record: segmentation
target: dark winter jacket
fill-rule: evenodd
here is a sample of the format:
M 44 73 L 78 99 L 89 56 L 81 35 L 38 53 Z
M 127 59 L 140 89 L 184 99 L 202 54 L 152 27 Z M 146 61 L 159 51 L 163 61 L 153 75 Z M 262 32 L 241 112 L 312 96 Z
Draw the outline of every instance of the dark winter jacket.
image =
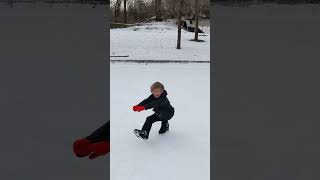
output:
M 139 103 L 138 106 L 144 106 L 146 110 L 149 109 L 153 108 L 153 111 L 161 118 L 165 120 L 167 120 L 171 119 L 174 114 L 174 109 L 171 105 L 167 97 L 167 93 L 164 89 L 164 91 L 159 98 L 155 98 L 153 94 L 152 94 L 146 99 Z
M 110 121 L 106 123 L 102 126 L 96 130 L 91 134 L 87 137 L 91 142 L 92 143 L 104 141 L 110 141 Z

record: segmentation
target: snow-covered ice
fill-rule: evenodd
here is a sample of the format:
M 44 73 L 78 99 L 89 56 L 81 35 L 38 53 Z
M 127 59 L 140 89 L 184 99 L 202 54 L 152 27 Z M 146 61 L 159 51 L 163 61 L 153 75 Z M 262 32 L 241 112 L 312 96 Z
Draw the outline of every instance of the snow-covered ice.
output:
M 128 57 L 111 57 L 112 60 L 124 59 L 129 60 L 181 60 L 204 61 L 210 61 L 210 27 L 201 27 L 205 33 L 200 34 L 199 39 L 205 42 L 197 42 L 191 41 L 194 37 L 194 33 L 183 30 L 181 32 L 181 50 L 176 49 L 177 41 L 177 27 L 173 21 L 168 21 L 166 22 L 155 22 L 142 24 L 142 25 L 119 29 L 110 29 L 110 56 L 130 56 Z
M 209 180 L 210 174 L 210 83 L 210 79 L 209 75 L 210 69 L 210 64 L 146 64 L 112 63 L 110 67 L 111 71 L 110 93 L 111 133 L 111 180 L 118 180 L 128 179 L 133 180 L 149 179 L 156 180 L 193 180 L 198 179 L 205 180 Z M 170 133 L 163 136 L 158 136 L 158 131 L 160 127 L 160 122 L 156 122 L 151 129 L 151 133 L 147 142 L 137 138 L 133 133 L 133 129 L 142 127 L 146 117 L 152 114 L 152 110 L 137 112 L 132 112 L 132 106 L 140 102 L 150 94 L 149 88 L 154 81 L 159 81 L 163 83 L 168 93 L 168 97 L 175 109 L 175 116 L 169 121 L 170 125 Z

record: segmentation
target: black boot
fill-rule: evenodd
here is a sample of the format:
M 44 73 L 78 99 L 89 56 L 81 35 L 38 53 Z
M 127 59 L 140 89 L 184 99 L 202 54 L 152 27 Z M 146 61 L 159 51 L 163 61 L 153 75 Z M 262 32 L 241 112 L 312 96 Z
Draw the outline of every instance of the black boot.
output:
M 167 122 L 165 123 L 163 123 L 159 131 L 159 134 L 162 135 L 169 131 L 169 123 Z
M 148 132 L 144 130 L 141 130 L 135 129 L 134 132 L 136 136 L 143 139 L 144 140 L 148 140 L 148 136 L 149 136 Z

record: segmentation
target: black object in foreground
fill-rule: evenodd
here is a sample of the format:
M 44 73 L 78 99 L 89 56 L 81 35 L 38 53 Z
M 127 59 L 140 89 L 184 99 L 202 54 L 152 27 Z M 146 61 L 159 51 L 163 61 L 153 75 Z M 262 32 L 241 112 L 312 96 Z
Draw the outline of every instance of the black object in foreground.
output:
M 110 121 L 106 123 L 102 126 L 96 130 L 91 134 L 86 138 L 89 139 L 92 143 L 104 141 L 110 141 Z

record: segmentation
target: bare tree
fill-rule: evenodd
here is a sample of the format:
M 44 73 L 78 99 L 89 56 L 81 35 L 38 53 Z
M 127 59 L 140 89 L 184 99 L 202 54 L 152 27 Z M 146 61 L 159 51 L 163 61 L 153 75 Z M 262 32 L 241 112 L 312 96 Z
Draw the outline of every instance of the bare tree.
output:
M 203 15 L 206 19 L 210 18 L 210 1 L 208 0 L 200 0 L 200 4 L 199 13 Z
M 181 49 L 181 34 L 182 18 L 182 10 L 184 2 L 184 0 L 179 0 L 178 15 L 178 32 L 177 45 L 177 49 Z
M 194 40 L 197 41 L 198 41 L 198 28 L 199 24 L 198 26 L 199 18 L 199 0 L 195 0 L 195 14 L 196 12 L 195 16 L 195 20 L 196 22 L 194 32 L 195 32 L 195 36 Z
M 127 0 L 111 0 L 111 8 L 113 12 L 113 20 L 117 22 L 129 23 L 132 22 L 140 22 L 152 20 L 155 15 L 155 21 L 162 21 L 165 19 L 177 19 L 178 15 L 179 7 L 181 12 L 181 16 L 188 19 L 194 19 L 196 14 L 196 0 L 183 0 L 181 8 L 180 5 L 180 0 L 131 0 L 133 1 Z M 210 16 L 209 6 L 210 2 L 209 0 L 197 0 L 199 4 L 198 5 L 198 14 L 199 22 L 201 18 L 209 18 Z
M 138 8 L 137 15 L 137 21 L 140 22 L 141 16 L 142 6 L 143 4 L 142 0 L 136 0 L 136 2 L 138 7 L 137 10 Z
M 166 0 L 164 4 L 163 2 L 163 6 L 165 9 L 164 13 L 166 17 L 170 18 L 171 19 L 176 18 L 178 13 L 177 12 L 177 3 L 176 1 L 178 0 Z
M 161 0 L 155 0 L 155 7 L 156 21 L 162 21 L 162 16 L 161 18 L 162 14 L 161 12 L 162 10 L 162 4 Z
M 124 23 L 127 23 L 127 0 L 124 0 Z
M 116 0 L 115 4 L 114 5 L 114 11 L 115 21 L 118 22 L 119 21 L 120 11 L 121 4 L 122 0 Z

